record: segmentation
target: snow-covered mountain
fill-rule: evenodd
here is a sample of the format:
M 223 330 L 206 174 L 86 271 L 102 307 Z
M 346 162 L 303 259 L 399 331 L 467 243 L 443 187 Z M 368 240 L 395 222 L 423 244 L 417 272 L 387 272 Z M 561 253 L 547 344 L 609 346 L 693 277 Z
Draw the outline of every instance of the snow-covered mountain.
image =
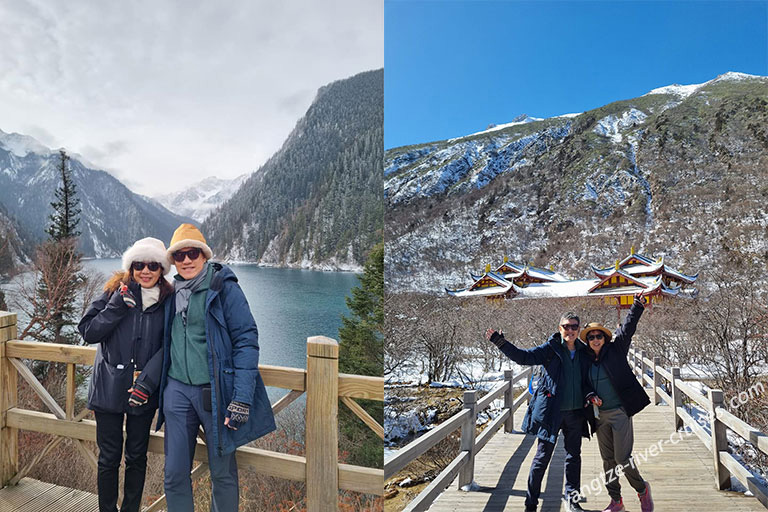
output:
M 385 154 L 387 285 L 390 290 L 439 290 L 466 285 L 469 272 L 478 272 L 488 263 L 499 264 L 504 254 L 517 261 L 555 267 L 573 277 L 582 276 L 591 263 L 605 266 L 635 247 L 645 253 L 665 255 L 680 268 L 696 272 L 739 258 L 768 263 L 768 209 L 768 77 L 728 72 L 703 84 L 661 87 L 637 98 L 615 102 L 586 112 L 530 121 L 528 117 L 462 137 L 389 149 Z
M 381 240 L 383 222 L 382 183 L 383 139 L 383 70 L 374 70 L 333 82 L 320 88 L 315 99 L 278 151 L 243 183 L 234 195 L 206 219 L 202 227 L 211 245 L 217 247 L 216 257 L 226 260 L 256 262 L 263 265 L 336 270 L 360 270 L 371 248 Z
M 222 204 L 233 195 L 250 174 L 243 174 L 233 179 L 221 179 L 217 177 L 209 177 L 191 185 L 183 190 L 156 196 L 152 198 L 170 211 L 183 216 L 189 217 L 202 223 L 214 209 Z
M 81 219 L 78 229 L 81 233 L 80 249 L 85 256 L 105 257 L 118 256 L 136 240 L 148 236 L 169 240 L 175 228 L 182 222 L 189 222 L 187 218 L 176 215 L 140 195 L 133 193 L 118 180 L 104 171 L 95 169 L 76 154 L 70 154 L 70 166 L 81 204 Z M 58 152 L 48 148 L 35 139 L 26 135 L 0 131 L 0 204 L 12 219 L 27 250 L 44 238 L 55 190 L 60 184 Z

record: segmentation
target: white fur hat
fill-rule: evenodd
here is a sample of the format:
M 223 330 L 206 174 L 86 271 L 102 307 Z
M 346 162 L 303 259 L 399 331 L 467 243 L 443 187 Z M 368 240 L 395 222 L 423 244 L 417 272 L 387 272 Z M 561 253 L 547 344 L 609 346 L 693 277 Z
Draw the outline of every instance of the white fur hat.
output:
M 125 272 L 129 271 L 132 263 L 136 261 L 147 262 L 159 262 L 162 266 L 164 276 L 169 273 L 171 264 L 164 243 L 160 240 L 152 237 L 148 237 L 137 241 L 122 255 L 122 267 Z

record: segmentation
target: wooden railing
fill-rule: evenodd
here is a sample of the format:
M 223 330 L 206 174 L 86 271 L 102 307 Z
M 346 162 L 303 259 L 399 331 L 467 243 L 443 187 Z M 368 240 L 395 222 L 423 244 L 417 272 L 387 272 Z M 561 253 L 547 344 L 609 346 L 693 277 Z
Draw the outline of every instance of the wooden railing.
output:
M 628 355 L 629 362 L 637 378 L 644 387 L 649 386 L 653 389 L 655 406 L 661 404 L 661 398 L 669 405 L 676 431 L 686 425 L 704 444 L 712 453 L 716 488 L 720 490 L 730 489 L 732 475 L 745 485 L 760 502 L 768 508 L 768 488 L 763 484 L 738 460 L 730 452 L 727 439 L 726 428 L 752 444 L 753 447 L 764 454 L 768 454 L 768 436 L 738 418 L 724 408 L 724 399 L 722 390 L 708 390 L 707 397 L 683 381 L 680 375 L 680 368 L 674 366 L 668 370 L 661 366 L 659 357 L 647 358 L 645 350 L 639 351 L 632 347 Z M 687 412 L 683 405 L 685 397 L 699 405 L 708 412 L 708 420 L 709 432 Z
M 338 510 L 338 489 L 377 495 L 383 495 L 384 470 L 338 463 L 338 405 L 339 399 L 383 439 L 384 430 L 354 399 L 383 400 L 383 378 L 338 373 L 338 344 L 333 338 L 311 337 L 307 341 L 307 369 L 260 365 L 259 369 L 266 385 L 290 390 L 271 407 L 276 415 L 306 391 L 305 457 L 243 446 L 237 450 L 237 466 L 251 468 L 262 474 L 306 483 L 307 510 L 321 512 Z M 75 365 L 93 365 L 96 349 L 92 347 L 17 341 L 16 314 L 0 311 L 0 487 L 16 484 L 48 453 L 65 438 L 71 439 L 88 464 L 96 468 L 96 456 L 82 441 L 96 441 L 96 426 L 94 421 L 85 419 L 88 409 L 75 413 Z M 67 368 L 66 402 L 63 410 L 24 363 L 22 359 L 65 363 Z M 54 435 L 54 439 L 23 468 L 19 468 L 18 429 Z M 26 380 L 52 413 L 45 413 L 18 408 L 18 375 Z M 202 463 L 191 472 L 193 479 L 205 475 L 208 469 L 206 445 L 198 439 L 194 458 Z M 150 434 L 149 452 L 163 453 L 163 432 Z M 144 511 L 149 512 L 161 509 L 166 502 L 163 496 Z
M 533 368 L 528 368 L 515 376 L 511 370 L 505 370 L 503 383 L 496 387 L 481 399 L 477 401 L 477 390 L 464 391 L 464 405 L 462 410 L 427 433 L 397 451 L 397 453 L 386 459 L 384 465 L 384 477 L 389 478 L 457 430 L 461 429 L 460 454 L 403 510 L 409 512 L 425 511 L 458 474 L 458 488 L 472 485 L 474 474 L 474 461 L 477 454 L 503 425 L 505 432 L 512 432 L 514 428 L 514 413 L 524 403 L 530 401 L 530 396 L 526 391 L 515 400 L 513 393 L 514 384 L 530 377 Z M 476 423 L 478 414 L 503 395 L 504 406 L 501 412 L 483 431 L 480 436 L 476 436 Z

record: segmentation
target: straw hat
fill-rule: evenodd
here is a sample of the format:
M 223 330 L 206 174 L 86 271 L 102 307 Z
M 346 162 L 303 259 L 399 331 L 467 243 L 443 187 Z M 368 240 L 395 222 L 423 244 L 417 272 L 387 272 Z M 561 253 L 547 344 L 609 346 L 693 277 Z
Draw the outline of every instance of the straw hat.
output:
M 583 342 L 587 343 L 587 334 L 591 331 L 597 330 L 602 332 L 605 336 L 605 341 L 608 342 L 612 339 L 612 334 L 610 330 L 606 328 L 601 324 L 596 322 L 592 322 L 584 326 L 579 336 L 579 337 Z

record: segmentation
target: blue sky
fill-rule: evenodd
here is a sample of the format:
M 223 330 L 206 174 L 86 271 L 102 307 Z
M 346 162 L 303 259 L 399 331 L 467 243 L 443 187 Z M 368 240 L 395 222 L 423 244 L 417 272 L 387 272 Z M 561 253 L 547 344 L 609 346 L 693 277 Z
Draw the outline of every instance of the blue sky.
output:
M 663 85 L 702 83 L 730 70 L 768 76 L 768 0 L 739 1 L 610 1 L 429 1 L 385 0 L 385 148 L 461 136 L 485 129 L 490 124 L 502 124 L 523 113 L 538 118 L 588 110 L 618 100 L 635 97 Z

